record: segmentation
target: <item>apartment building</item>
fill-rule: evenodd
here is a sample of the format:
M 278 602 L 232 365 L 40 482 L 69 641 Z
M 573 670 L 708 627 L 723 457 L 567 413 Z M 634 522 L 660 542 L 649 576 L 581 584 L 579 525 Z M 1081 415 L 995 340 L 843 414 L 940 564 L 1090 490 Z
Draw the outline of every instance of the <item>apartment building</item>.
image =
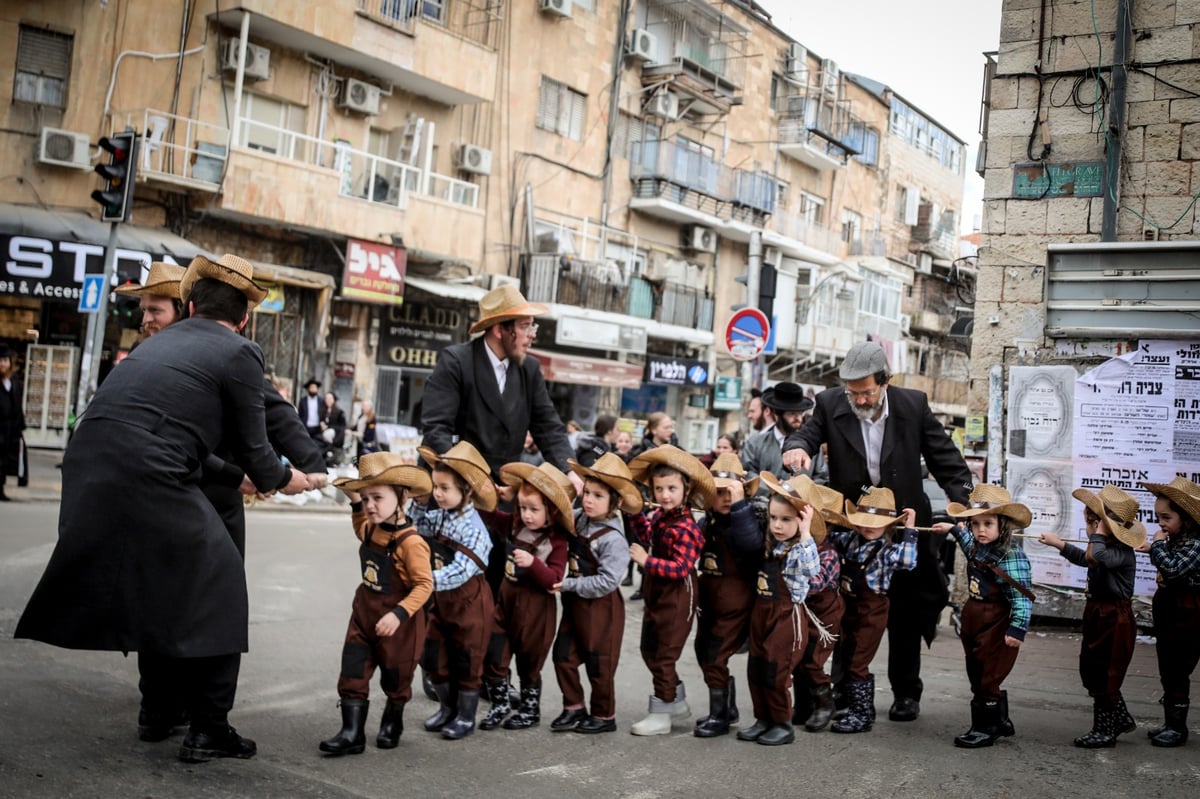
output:
M 561 413 L 586 425 L 601 411 L 637 418 L 657 409 L 674 414 L 685 446 L 707 449 L 746 387 L 725 343 L 725 328 L 735 306 L 760 305 L 774 318 L 774 335 L 753 379 L 827 383 L 845 349 L 868 334 L 889 343 L 900 372 L 951 377 L 938 350 L 946 308 L 917 286 L 942 282 L 954 263 L 953 235 L 962 212 L 962 143 L 882 83 L 851 75 L 778 29 L 751 0 L 320 0 L 308 3 L 127 0 L 108 4 L 7 3 L 0 13 L 0 41 L 13 56 L 0 65 L 0 86 L 13 86 L 0 129 L 0 153 L 13 168 L 0 211 L 0 240 L 9 262 L 0 284 L 0 336 L 23 347 L 37 333 L 27 373 L 73 391 L 86 316 L 77 312 L 82 275 L 100 271 L 108 229 L 95 220 L 95 141 L 116 130 L 133 129 L 140 143 L 133 219 L 121 226 L 117 281 L 137 280 L 151 258 L 184 261 L 200 250 L 244 254 L 273 292 L 249 328 L 275 374 L 296 386 L 314 374 L 348 403 L 372 397 L 384 422 L 415 424 L 425 383 L 441 347 L 464 339 L 479 296 L 502 281 L 517 281 L 528 298 L 551 306 L 534 345 Z M 133 344 L 137 332 L 121 326 L 119 307 L 105 339 L 105 368 Z M 61 444 L 69 407 L 46 405 L 39 444 Z M 753 260 L 761 296 L 749 297 L 743 281 Z

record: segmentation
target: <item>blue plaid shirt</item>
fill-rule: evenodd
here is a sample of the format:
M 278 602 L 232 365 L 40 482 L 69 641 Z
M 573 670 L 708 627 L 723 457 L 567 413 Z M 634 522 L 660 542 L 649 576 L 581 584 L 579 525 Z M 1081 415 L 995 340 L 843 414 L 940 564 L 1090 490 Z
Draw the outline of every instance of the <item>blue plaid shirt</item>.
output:
M 885 533 L 881 538 L 870 541 L 863 538 L 855 531 L 844 531 L 830 532 L 828 537 L 844 562 L 867 563 L 865 577 L 868 589 L 874 593 L 887 594 L 895 570 L 913 570 L 917 563 L 917 530 L 910 528 L 905 528 L 899 541 L 892 539 L 892 533 Z
M 785 558 L 781 571 L 793 603 L 798 604 L 805 600 L 809 592 L 811 582 L 816 578 L 821 568 L 821 563 L 815 542 L 810 537 L 808 540 L 794 544 L 788 549 L 788 542 L 775 542 L 771 547 L 769 557 L 773 559 Z
M 492 548 L 491 537 L 479 514 L 470 502 L 458 511 L 446 510 L 413 502 L 407 515 L 424 538 L 434 538 L 440 535 L 465 546 L 471 550 L 486 564 Z M 462 552 L 456 552 L 453 560 L 443 568 L 433 571 L 434 592 L 449 591 L 462 586 L 471 578 L 483 572 L 475 562 Z
M 1157 541 L 1151 545 L 1149 553 L 1152 564 L 1159 570 L 1159 584 L 1170 584 L 1177 587 L 1200 588 L 1200 538 L 1175 536 L 1166 540 Z
M 950 531 L 966 556 L 981 563 L 994 565 L 1032 592 L 1032 577 L 1031 566 L 1023 550 L 1014 545 L 1002 553 L 992 544 L 980 545 L 969 530 L 963 525 L 956 525 Z M 996 577 L 1000 590 L 1009 602 L 1011 609 L 1010 621 L 1007 635 L 1023 641 L 1031 620 L 1033 602 L 1004 580 Z

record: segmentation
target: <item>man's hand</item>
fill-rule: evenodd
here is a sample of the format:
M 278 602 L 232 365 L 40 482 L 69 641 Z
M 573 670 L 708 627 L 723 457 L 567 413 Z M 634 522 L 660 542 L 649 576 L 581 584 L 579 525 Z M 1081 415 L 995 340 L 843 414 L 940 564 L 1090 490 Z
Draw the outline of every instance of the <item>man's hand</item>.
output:
M 239 489 L 240 493 L 246 496 L 251 496 L 257 494 L 257 488 L 248 476 L 244 476 Z
M 280 492 L 286 495 L 293 495 L 301 493 L 308 490 L 308 476 L 299 470 L 292 470 L 290 480 L 285 486 L 280 489 Z
M 325 472 L 319 472 L 317 473 L 308 473 L 306 476 L 308 481 L 309 489 L 314 490 L 320 489 L 326 486 L 328 481 L 328 474 Z
M 784 466 L 797 473 L 809 470 L 812 464 L 812 458 L 807 452 L 802 449 L 797 448 L 786 452 L 782 454 L 782 461 Z

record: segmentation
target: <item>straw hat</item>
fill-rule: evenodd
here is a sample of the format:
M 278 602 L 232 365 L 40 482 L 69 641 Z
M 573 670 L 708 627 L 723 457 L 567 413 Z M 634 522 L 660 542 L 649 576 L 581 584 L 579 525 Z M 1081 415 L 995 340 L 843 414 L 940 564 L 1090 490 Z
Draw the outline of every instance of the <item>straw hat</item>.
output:
M 691 483 L 692 500 L 699 503 L 699 507 L 706 508 L 710 506 L 715 494 L 715 487 L 712 476 L 700 461 L 690 454 L 672 445 L 663 445 L 648 450 L 639 455 L 630 462 L 629 467 L 635 481 L 649 486 L 648 476 L 655 465 L 663 465 L 676 470 L 687 476 Z
M 540 493 L 553 504 L 559 513 L 561 523 L 570 532 L 575 532 L 572 505 L 575 494 L 574 488 L 567 476 L 551 463 L 545 462 L 537 466 L 522 462 L 516 462 L 502 465 L 499 476 L 505 484 L 518 489 L 522 482 L 527 483 Z
M 843 494 L 827 486 L 814 483 L 813 490 L 816 501 L 815 507 L 820 511 L 827 524 L 848 528 L 852 526 L 843 514 L 845 503 Z M 806 475 L 800 475 L 810 480 Z
M 850 500 L 845 500 L 845 517 L 850 525 L 874 529 L 891 526 L 901 521 L 901 516 L 897 509 L 893 492 L 886 488 L 876 487 L 870 489 L 860 497 L 858 505 Z
M 473 445 L 465 441 L 460 441 L 440 456 L 432 449 L 426 446 L 418 447 L 419 456 L 432 468 L 441 462 L 457 473 L 466 481 L 472 492 L 474 505 L 483 510 L 490 511 L 495 508 L 498 499 L 487 462 Z
M 746 479 L 747 472 L 737 455 L 730 453 L 722 453 L 714 461 L 710 469 L 716 489 L 728 488 L 732 484 L 736 482 L 742 485 L 746 497 L 752 497 L 758 493 L 760 478 L 756 476 Z
M 1200 487 L 1195 483 L 1180 476 L 1176 476 L 1169 484 L 1153 483 L 1141 483 L 1142 486 L 1156 496 L 1168 499 L 1176 505 L 1184 513 L 1200 525 Z
M 267 296 L 268 290 L 253 281 L 253 264 L 238 256 L 226 253 L 214 262 L 202 254 L 193 259 L 182 278 L 180 288 L 180 296 L 186 301 L 198 280 L 209 278 L 231 285 L 244 293 L 251 308 L 256 307 Z
M 617 454 L 609 452 L 603 455 L 590 467 L 583 466 L 573 459 L 567 461 L 569 469 L 583 478 L 591 478 L 603 483 L 617 492 L 621 500 L 622 509 L 627 513 L 636 514 L 641 512 L 643 505 L 643 497 L 634 480 L 627 464 Z
M 824 518 L 820 510 L 817 487 L 808 475 L 797 475 L 786 481 L 779 480 L 771 471 L 761 471 L 760 476 L 763 483 L 771 493 L 779 496 L 799 511 L 805 506 L 811 506 L 814 511 L 811 522 L 810 531 L 813 538 L 818 545 L 826 539 L 827 531 Z
M 365 454 L 358 459 L 358 478 L 345 477 L 334 479 L 333 484 L 337 487 L 357 493 L 370 486 L 397 486 L 407 488 L 413 496 L 426 496 L 432 491 L 432 483 L 429 474 L 422 467 L 404 462 L 401 454 L 386 451 Z
M 468 332 L 472 334 L 503 322 L 520 318 L 543 315 L 549 310 L 546 306 L 528 302 L 515 285 L 504 284 L 488 292 L 479 301 L 480 319 L 470 327 Z
M 1080 501 L 1099 518 L 1109 534 L 1128 546 L 1135 549 L 1143 544 L 1147 536 L 1146 528 L 1137 518 L 1139 507 L 1138 500 L 1114 485 L 1106 484 L 1097 494 L 1083 488 L 1078 488 L 1072 492 L 1072 496 Z
M 1010 492 L 998 486 L 989 484 L 978 484 L 973 489 L 965 506 L 955 502 L 948 503 L 947 512 L 951 517 L 960 518 L 986 514 L 1002 515 L 1011 520 L 1020 528 L 1027 528 L 1033 519 L 1030 509 L 1024 504 L 1013 502 Z
M 145 284 L 141 285 L 133 284 L 119 286 L 115 289 L 116 293 L 124 295 L 148 295 L 165 297 L 171 299 L 180 299 L 180 283 L 187 269 L 179 265 L 156 261 L 151 263 Z

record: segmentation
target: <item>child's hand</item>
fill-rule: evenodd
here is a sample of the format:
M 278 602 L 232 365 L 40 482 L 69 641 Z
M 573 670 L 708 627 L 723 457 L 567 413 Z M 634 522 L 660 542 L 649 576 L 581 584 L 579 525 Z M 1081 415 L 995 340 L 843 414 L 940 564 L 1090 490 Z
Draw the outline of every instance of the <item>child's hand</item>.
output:
M 632 560 L 640 566 L 644 565 L 647 559 L 648 555 L 647 551 L 639 544 L 632 544 L 630 547 L 630 555 Z
M 498 483 L 495 484 L 495 486 L 498 497 L 503 501 L 511 501 L 515 493 L 515 489 L 513 487 Z
M 728 487 L 731 503 L 735 503 L 744 499 L 745 495 L 744 485 L 739 480 L 733 480 Z
M 1006 646 L 1014 648 L 1018 648 L 1022 645 L 1022 640 L 1011 636 L 1005 635 L 1004 642 Z
M 550 593 L 555 594 L 562 592 L 563 582 L 557 582 L 552 585 L 550 589 Z
M 798 511 L 799 521 L 799 533 L 802 541 L 807 537 L 811 537 L 811 525 L 813 517 L 816 511 L 811 505 L 805 504 L 802 509 Z
M 1038 539 L 1039 543 L 1056 548 L 1061 551 L 1065 548 L 1065 543 L 1058 534 L 1050 533 L 1041 533 Z
M 931 525 L 931 532 L 938 534 L 947 534 L 953 529 L 954 525 L 946 522 L 938 522 Z
M 357 492 L 349 490 L 345 488 L 339 489 L 343 492 L 351 503 L 359 503 L 361 500 L 361 495 Z
M 514 563 L 521 568 L 527 568 L 532 564 L 534 557 L 531 553 L 523 549 L 515 549 L 513 555 Z
M 905 508 L 902 512 L 901 517 L 903 520 L 902 524 L 905 529 L 916 527 L 916 513 L 914 509 L 910 508 Z
M 375 626 L 375 633 L 381 637 L 390 637 L 400 628 L 400 621 L 395 614 L 388 612 L 382 616 Z

